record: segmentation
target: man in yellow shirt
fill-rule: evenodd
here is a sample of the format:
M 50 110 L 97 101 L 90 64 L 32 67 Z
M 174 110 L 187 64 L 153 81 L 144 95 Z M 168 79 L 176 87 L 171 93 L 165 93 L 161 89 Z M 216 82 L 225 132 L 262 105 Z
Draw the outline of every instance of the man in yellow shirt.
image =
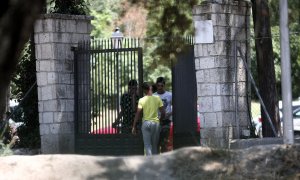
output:
M 159 96 L 153 96 L 152 93 L 152 87 L 149 83 L 145 82 L 142 86 L 145 96 L 139 100 L 138 104 L 138 108 L 135 117 L 133 124 L 132 133 L 136 135 L 136 124 L 141 114 L 141 112 L 143 113 L 142 124 L 142 130 L 144 145 L 147 157 L 153 154 L 158 154 L 158 148 L 160 129 L 160 122 L 165 116 L 165 112 L 162 101 Z M 158 115 L 158 111 L 159 109 L 161 115 L 159 120 Z

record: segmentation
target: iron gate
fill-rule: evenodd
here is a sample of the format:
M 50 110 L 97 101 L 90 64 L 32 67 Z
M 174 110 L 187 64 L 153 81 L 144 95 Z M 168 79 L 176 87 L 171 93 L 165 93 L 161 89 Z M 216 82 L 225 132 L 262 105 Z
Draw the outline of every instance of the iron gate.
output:
M 111 126 L 120 111 L 120 98 L 123 93 L 127 92 L 127 84 L 130 79 L 137 79 L 140 85 L 143 81 L 142 62 L 142 48 L 139 47 L 139 39 L 126 39 L 120 40 L 108 39 L 106 40 L 97 40 L 80 42 L 74 51 L 75 61 L 75 149 L 76 153 L 84 154 L 107 155 L 132 155 L 143 154 L 143 143 L 141 134 L 134 136 L 130 134 L 122 134 L 116 129 Z
M 190 45 L 181 53 L 177 57 L 177 61 L 173 68 L 172 72 L 172 76 L 173 84 L 172 82 L 173 96 L 173 117 L 174 129 L 173 142 L 174 149 L 190 146 L 195 146 L 199 145 L 200 139 L 200 121 L 197 116 L 197 92 L 194 55 L 194 46 Z M 191 44 L 194 42 L 190 42 Z

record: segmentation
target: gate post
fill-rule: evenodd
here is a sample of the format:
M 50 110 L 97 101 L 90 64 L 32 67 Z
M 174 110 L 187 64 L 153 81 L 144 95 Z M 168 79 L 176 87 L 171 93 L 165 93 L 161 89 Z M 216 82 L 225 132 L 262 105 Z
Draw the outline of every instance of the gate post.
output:
M 249 33 L 250 3 L 245 1 L 224 0 L 210 1 L 208 0 L 193 8 L 193 17 L 196 30 L 196 40 L 194 48 L 195 58 L 195 64 L 197 83 L 198 104 L 200 107 L 201 145 L 211 147 L 228 148 L 231 139 L 239 139 L 249 126 L 249 119 L 247 103 L 247 79 L 246 72 L 242 64 L 240 53 L 235 59 L 235 41 L 245 54 L 242 56 L 247 56 L 246 59 L 249 59 L 249 39 Z M 237 92 L 235 86 L 235 74 L 237 71 Z M 234 59 L 238 60 L 236 65 Z M 237 97 L 235 93 L 238 92 Z
M 74 153 L 74 70 L 74 56 L 71 50 L 71 46 L 77 46 L 78 41 L 83 40 L 90 40 L 91 25 L 90 22 L 92 17 L 88 16 L 76 15 L 46 14 L 40 17 L 36 22 L 34 30 L 35 36 L 35 44 L 37 63 L 36 61 L 38 91 L 39 117 L 41 141 L 41 150 L 43 154 L 66 153 Z

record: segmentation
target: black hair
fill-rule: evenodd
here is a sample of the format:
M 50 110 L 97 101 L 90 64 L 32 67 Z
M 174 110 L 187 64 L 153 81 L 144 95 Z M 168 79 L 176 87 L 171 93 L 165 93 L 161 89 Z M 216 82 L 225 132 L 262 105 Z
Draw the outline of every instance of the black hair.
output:
M 128 82 L 128 86 L 137 86 L 138 82 L 137 84 L 137 80 L 133 79 Z
M 142 88 L 144 92 L 147 91 L 149 91 L 151 86 L 151 84 L 147 82 L 145 82 L 142 84 Z
M 165 78 L 163 77 L 158 77 L 156 81 L 156 83 L 161 83 L 165 84 Z

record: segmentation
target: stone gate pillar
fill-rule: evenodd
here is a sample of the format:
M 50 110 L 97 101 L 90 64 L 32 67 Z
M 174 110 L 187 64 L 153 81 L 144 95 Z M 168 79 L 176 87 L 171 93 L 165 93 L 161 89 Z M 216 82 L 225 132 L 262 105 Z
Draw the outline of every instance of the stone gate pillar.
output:
M 39 111 L 39 115 L 41 142 L 41 150 L 43 154 L 64 153 L 74 153 L 74 70 L 73 63 L 74 65 L 73 53 L 70 48 L 77 45 L 78 41 L 90 39 L 91 26 L 90 22 L 92 18 L 87 16 L 54 14 L 45 14 L 36 22 L 34 30 L 35 34 L 35 40 L 36 56 L 37 60 L 36 64 L 37 76 Z
M 237 68 L 235 68 L 235 56 L 234 45 L 235 39 L 242 51 L 246 60 L 249 56 L 249 28 L 250 4 L 245 1 L 223 0 L 218 0 L 214 1 L 205 1 L 198 6 L 194 6 L 193 15 L 196 33 L 196 43 L 194 47 L 197 84 L 198 103 L 200 107 L 201 132 L 201 145 L 205 146 L 227 148 L 231 139 L 236 139 L 241 137 L 248 128 L 249 122 L 247 102 L 246 94 L 247 90 L 246 82 L 246 72 L 241 59 L 241 54 L 237 54 Z M 238 95 L 235 94 L 235 69 L 237 69 L 237 78 L 238 82 L 237 89 Z

